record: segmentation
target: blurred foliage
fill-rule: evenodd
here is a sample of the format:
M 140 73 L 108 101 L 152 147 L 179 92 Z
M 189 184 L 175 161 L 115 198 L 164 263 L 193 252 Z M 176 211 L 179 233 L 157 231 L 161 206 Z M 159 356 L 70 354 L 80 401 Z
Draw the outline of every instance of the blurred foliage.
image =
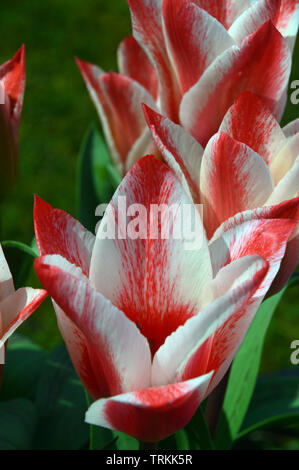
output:
M 81 142 L 90 123 L 98 119 L 74 60 L 75 56 L 99 65 L 106 70 L 116 69 L 116 51 L 118 43 L 131 31 L 129 11 L 125 0 L 45 0 L 41 2 L 37 0 L 15 0 L 3 4 L 1 9 L 0 24 L 2 39 L 0 50 L 0 63 L 10 59 L 23 42 L 26 46 L 27 81 L 21 126 L 20 165 L 18 179 L 2 209 L 2 239 L 16 239 L 30 244 L 33 236 L 33 223 L 32 219 L 33 193 L 37 193 L 54 206 L 65 210 L 76 217 L 76 167 Z M 279 369 L 294 367 L 290 363 L 290 344 L 293 339 L 299 339 L 298 324 L 298 287 L 293 287 L 288 290 L 274 316 L 267 335 L 261 371 L 267 372 Z M 61 340 L 51 303 L 49 298 L 30 319 L 18 330 L 49 350 Z M 295 106 L 288 100 L 286 112 L 283 118 L 283 125 L 298 116 L 299 105 Z M 291 80 L 299 79 L 299 41 L 296 42 Z M 7 250 L 10 264 L 18 265 L 18 255 Z M 39 286 L 32 269 L 26 284 Z

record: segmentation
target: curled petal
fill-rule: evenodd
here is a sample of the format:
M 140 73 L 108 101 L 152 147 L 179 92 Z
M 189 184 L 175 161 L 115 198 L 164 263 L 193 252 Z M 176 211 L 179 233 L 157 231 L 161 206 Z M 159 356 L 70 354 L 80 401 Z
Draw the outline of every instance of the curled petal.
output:
M 99 400 L 92 404 L 86 414 L 86 422 L 92 424 L 124 432 L 140 440 L 145 441 L 155 442 L 163 439 L 174 433 L 185 426 L 192 417 L 203 398 L 209 383 L 212 373 L 185 382 L 157 387 L 142 389 L 107 399 Z

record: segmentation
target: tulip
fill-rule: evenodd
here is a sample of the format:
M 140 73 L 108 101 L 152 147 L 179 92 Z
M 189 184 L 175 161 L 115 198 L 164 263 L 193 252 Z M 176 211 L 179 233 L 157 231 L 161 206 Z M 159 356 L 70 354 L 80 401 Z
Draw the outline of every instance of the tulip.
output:
M 47 295 L 46 291 L 39 289 L 34 289 L 29 287 L 25 288 L 19 288 L 16 292 L 11 274 L 0 244 L 0 384 L 1 386 L 4 364 L 5 347 L 8 339 L 21 324 L 35 311 L 45 298 Z
M 95 237 L 65 212 L 55 209 L 37 197 L 34 210 L 35 233 L 40 256 L 35 262 L 35 272 L 53 300 L 59 327 L 77 372 L 94 402 L 86 413 L 86 422 L 124 432 L 142 441 L 155 442 L 172 434 L 187 424 L 201 402 L 217 385 L 227 371 L 260 304 L 278 271 L 289 237 L 296 223 L 290 218 L 262 219 L 250 220 L 225 232 L 209 244 L 203 229 L 200 215 L 173 171 L 153 156 L 146 156 L 138 161 L 127 174 L 114 196 L 109 207 L 116 208 L 121 197 L 126 197 L 128 205 L 139 204 L 149 213 L 153 204 L 166 208 L 177 203 L 179 208 L 186 205 L 194 208 L 194 220 L 201 228 L 202 244 L 191 250 L 186 248 L 188 241 L 183 233 L 182 238 L 151 237 L 152 223 L 146 222 L 146 237 L 126 237 L 120 228 L 123 215 L 107 209 Z M 112 222 L 116 225 L 116 237 L 107 238 L 99 236 L 103 227 Z M 144 222 L 144 216 L 138 222 Z
M 128 0 L 132 16 L 133 34 L 120 44 L 118 51 L 119 74 L 111 72 L 105 73 L 97 66 L 81 60 L 76 60 L 103 125 L 103 130 L 115 164 L 121 174 L 125 174 L 140 156 L 152 151 L 152 144 L 140 108 L 141 101 L 174 121 L 181 124 L 204 146 L 217 131 L 222 119 L 238 94 L 247 90 L 257 94 L 271 109 L 278 120 L 283 112 L 287 96 L 287 88 L 291 67 L 291 50 L 286 40 L 294 41 L 298 26 L 298 10 L 294 2 L 275 0 L 259 0 L 252 5 L 246 0 L 239 1 L 167 0 Z
M 271 216 L 279 206 L 287 208 L 292 204 L 292 199 L 298 195 L 299 187 L 299 128 L 298 119 L 282 129 L 265 104 L 250 92 L 246 92 L 240 95 L 224 117 L 218 133 L 212 137 L 204 150 L 196 140 L 182 127 L 144 106 L 145 114 L 155 142 L 166 162 L 175 172 L 194 201 L 203 204 L 203 221 L 209 239 L 236 224 L 240 220 L 260 217 L 265 218 L 267 213 Z M 298 240 L 297 231 L 293 232 L 281 270 L 277 286 L 278 290 L 286 283 L 298 263 Z M 296 211 L 297 199 L 294 199 L 294 217 L 299 221 Z
M 23 45 L 18 51 L 13 58 L 0 66 L 0 82 L 1 92 L 0 115 L 0 172 L 2 176 L 2 180 L 0 192 L 0 201 L 4 197 L 7 192 L 12 186 L 16 177 L 18 164 L 19 142 L 19 127 L 24 95 L 25 83 L 25 49 Z

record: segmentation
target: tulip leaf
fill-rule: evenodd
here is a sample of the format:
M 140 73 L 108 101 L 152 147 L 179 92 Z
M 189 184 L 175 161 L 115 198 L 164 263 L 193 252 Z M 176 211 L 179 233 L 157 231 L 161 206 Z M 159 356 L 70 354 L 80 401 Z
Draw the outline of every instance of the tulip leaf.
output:
M 258 382 L 253 397 L 238 438 L 241 438 L 253 431 L 261 428 L 274 429 L 278 427 L 281 431 L 282 426 L 292 426 L 294 423 L 299 425 L 299 385 L 298 374 L 294 375 L 262 378 Z
M 89 426 L 84 422 L 84 418 L 87 407 L 83 387 L 75 372 L 67 352 L 63 345 L 58 345 L 49 355 L 44 367 L 43 373 L 40 378 L 37 389 L 36 398 L 36 405 L 38 413 L 38 422 L 34 445 L 38 449 L 69 450 L 80 449 L 87 445 L 89 438 Z
M 86 134 L 82 145 L 80 151 L 78 167 L 78 200 L 79 218 L 82 224 L 88 229 L 94 233 L 97 222 L 99 221 L 95 214 L 96 207 L 101 203 L 109 203 L 120 178 L 112 165 L 110 156 L 105 143 L 101 135 L 94 124 L 92 124 Z
M 44 363 L 47 356 L 49 353 L 37 345 L 27 338 L 17 335 L 13 335 L 13 337 L 9 340 L 5 359 L 4 376 L 0 397 L 1 401 L 19 397 L 22 397 L 34 400 L 35 396 L 37 382 L 42 372 Z
M 37 417 L 35 408 L 32 402 L 26 399 L 21 399 L 20 398 L 0 403 L 0 450 L 28 450 L 32 448 L 32 443 L 37 421 Z
M 34 258 L 36 258 L 38 255 L 31 247 L 21 242 L 17 241 L 8 240 L 6 241 L 2 241 L 2 243 L 1 243 L 4 248 L 15 248 L 29 255 Z
M 274 312 L 286 289 L 285 287 L 282 291 L 264 301 L 261 305 L 257 313 L 233 362 L 224 401 L 223 408 L 215 436 L 215 440 L 216 448 L 221 449 L 230 448 L 237 435 L 246 414 L 254 389 L 259 370 L 260 363 L 265 336 L 270 322 Z

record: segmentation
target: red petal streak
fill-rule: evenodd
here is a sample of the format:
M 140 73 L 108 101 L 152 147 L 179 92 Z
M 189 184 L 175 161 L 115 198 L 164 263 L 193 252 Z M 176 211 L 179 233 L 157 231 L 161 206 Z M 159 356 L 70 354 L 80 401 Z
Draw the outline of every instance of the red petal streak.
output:
M 143 87 L 147 89 L 154 99 L 157 99 L 158 84 L 155 70 L 148 57 L 133 36 L 127 36 L 120 44 L 118 50 L 118 65 L 121 74 L 128 76 L 140 83 Z
M 219 131 L 225 132 L 235 139 L 245 144 L 251 148 L 257 153 L 262 156 L 267 164 L 272 160 L 286 142 L 285 136 L 277 121 L 263 102 L 250 92 L 243 92 L 237 99 L 232 107 L 228 111 L 224 118 Z

